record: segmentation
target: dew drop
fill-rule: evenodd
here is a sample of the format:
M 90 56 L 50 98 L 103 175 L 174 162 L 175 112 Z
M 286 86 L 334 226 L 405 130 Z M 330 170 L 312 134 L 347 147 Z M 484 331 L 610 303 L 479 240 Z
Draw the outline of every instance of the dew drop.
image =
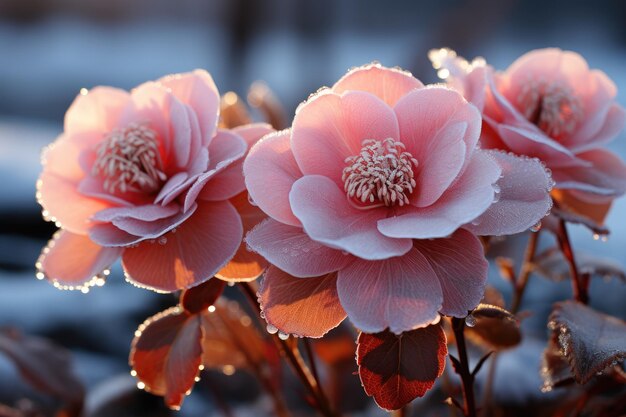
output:
M 232 365 L 225 365 L 222 369 L 223 373 L 228 376 L 233 375 L 235 372 L 235 367 Z
M 289 334 L 287 333 L 280 332 L 279 331 L 278 336 L 281 340 L 287 340 L 289 338 Z
M 209 313 L 212 313 L 216 311 L 216 307 L 214 305 L 210 305 L 207 309 Z
M 266 328 L 266 329 L 269 334 L 276 334 L 278 331 L 278 329 L 274 326 L 270 324 L 268 324 Z
M 474 327 L 476 324 L 476 319 L 473 315 L 469 314 L 465 319 L 465 324 L 469 327 Z
M 161 236 L 160 238 L 159 236 L 158 242 L 160 245 L 164 245 L 167 244 L 167 237 L 165 236 Z
M 541 230 L 542 224 L 541 222 L 536 223 L 538 224 L 533 225 L 530 229 L 530 231 L 535 232 L 539 232 L 537 231 Z
M 137 384 L 137 388 L 141 390 L 145 389 L 145 383 L 141 382 L 138 382 Z

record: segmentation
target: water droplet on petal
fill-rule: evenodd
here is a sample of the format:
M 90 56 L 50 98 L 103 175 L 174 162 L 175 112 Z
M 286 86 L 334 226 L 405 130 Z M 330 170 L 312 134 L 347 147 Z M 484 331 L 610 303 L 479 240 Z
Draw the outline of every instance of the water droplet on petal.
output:
M 473 315 L 469 314 L 465 319 L 465 324 L 469 327 L 474 327 L 476 324 L 476 319 Z
M 268 324 L 266 328 L 267 332 L 271 334 L 276 334 L 278 331 L 278 329 L 274 326 L 270 324 Z
M 289 338 L 289 334 L 281 332 L 280 333 L 279 331 L 278 336 L 281 340 L 287 340 Z

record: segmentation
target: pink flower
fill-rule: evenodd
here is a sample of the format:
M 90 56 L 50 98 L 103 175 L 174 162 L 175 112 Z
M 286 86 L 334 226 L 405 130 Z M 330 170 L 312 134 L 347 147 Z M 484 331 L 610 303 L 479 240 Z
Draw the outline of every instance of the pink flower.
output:
M 210 75 L 204 71 L 198 70 L 191 73 L 173 75 L 140 85 L 130 92 L 108 87 L 97 87 L 78 96 L 66 114 L 64 132 L 43 154 L 43 171 L 38 182 L 38 197 L 45 214 L 62 228 L 43 252 L 38 264 L 39 277 L 51 280 L 57 287 L 86 289 L 91 285 L 103 283 L 103 273 L 120 255 L 127 278 L 136 285 L 162 291 L 171 291 L 196 285 L 210 278 L 224 267 L 240 248 L 243 232 L 242 221 L 235 207 L 229 200 L 245 190 L 241 164 L 249 146 L 272 129 L 265 125 L 251 125 L 231 130 L 218 129 L 219 93 Z
M 263 282 L 262 295 L 267 321 L 283 331 L 319 337 L 347 316 L 364 332 L 377 332 L 387 328 L 397 333 L 428 325 L 442 314 L 464 317 L 482 298 L 487 269 L 482 246 L 476 235 L 495 235 L 522 232 L 538 222 L 550 208 L 550 177 L 538 162 L 495 151 L 482 151 L 476 148 L 481 126 L 480 112 L 455 91 L 441 86 L 425 87 L 407 72 L 373 64 L 353 69 L 332 87 L 319 91 L 298 108 L 291 129 L 266 136 L 253 147 L 243 166 L 246 184 L 255 203 L 270 217 L 246 236 L 247 244 L 283 272 L 271 267 Z M 295 288 L 286 274 L 301 278 L 303 283 L 316 279 L 319 285 Z M 315 312 L 303 307 L 307 290 L 315 291 Z M 268 306 L 279 306 L 288 322 L 281 322 Z
M 626 118 L 625 110 L 615 102 L 616 86 L 602 71 L 589 69 L 585 60 L 578 53 L 551 48 L 532 51 L 519 58 L 504 72 L 496 72 L 482 60 L 475 60 L 471 65 L 448 50 L 430 51 L 431 60 L 453 86 L 459 89 L 467 99 L 482 109 L 484 122 L 481 145 L 486 148 L 500 149 L 541 159 L 551 169 L 557 192 L 553 193 L 557 200 L 589 212 L 598 209 L 588 206 L 599 205 L 603 207 L 595 218 L 601 222 L 611 201 L 626 192 L 626 166 L 618 156 L 603 147 L 617 136 L 624 126 Z

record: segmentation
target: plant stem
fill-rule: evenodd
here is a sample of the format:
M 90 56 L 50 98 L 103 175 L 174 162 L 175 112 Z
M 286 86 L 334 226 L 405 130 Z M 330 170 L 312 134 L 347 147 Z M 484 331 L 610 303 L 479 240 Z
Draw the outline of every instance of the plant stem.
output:
M 273 334 L 272 338 L 278 349 L 288 361 L 292 369 L 315 400 L 319 412 L 326 417 L 337 417 L 337 415 L 331 407 L 329 402 L 326 396 L 302 358 L 297 345 L 291 346 L 286 340 L 282 340 L 277 334 Z M 257 300 L 256 291 L 251 287 L 250 283 L 242 282 L 240 287 L 250 303 L 260 316 L 261 310 Z
M 540 231 L 539 229 L 537 232 L 531 232 L 525 252 L 524 257 L 517 280 L 515 281 L 514 294 L 510 312 L 514 314 L 518 312 L 521 305 L 521 302 L 533 268 L 532 263 L 534 257 L 537 249 Z
M 308 338 L 303 338 L 303 342 L 307 356 L 312 375 L 318 387 L 322 387 L 321 386 L 318 370 L 317 372 L 317 366 L 315 361 L 315 357 L 312 350 L 311 344 Z
M 461 377 L 463 390 L 464 408 L 465 417 L 477 417 L 474 393 L 474 377 L 469 368 L 469 363 L 466 345 L 464 335 L 465 322 L 464 319 L 456 318 L 452 318 L 452 328 L 455 336 L 458 352 L 460 367 L 457 371 Z
M 408 406 L 406 405 L 401 408 L 393 411 L 389 414 L 393 417 L 407 417 L 408 415 Z
M 579 273 L 574 254 L 571 245 L 565 221 L 560 218 L 557 236 L 559 246 L 569 266 L 571 277 L 573 293 L 573 298 L 578 301 L 584 304 L 587 304 L 589 300 L 588 291 L 589 281 L 589 277 L 581 277 Z

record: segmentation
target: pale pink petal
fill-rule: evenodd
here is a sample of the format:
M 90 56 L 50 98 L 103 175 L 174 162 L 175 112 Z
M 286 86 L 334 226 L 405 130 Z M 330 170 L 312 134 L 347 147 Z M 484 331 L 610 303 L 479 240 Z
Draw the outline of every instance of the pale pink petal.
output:
M 71 182 L 77 183 L 85 176 L 85 172 L 81 166 L 80 161 L 80 157 L 83 150 L 78 144 L 67 140 L 65 136 L 61 135 L 56 141 L 43 150 L 41 160 L 44 170 L 54 174 Z
M 173 195 L 174 199 L 178 195 L 183 191 L 182 187 L 185 183 L 189 176 L 186 172 L 179 172 L 168 179 L 164 185 L 155 199 L 155 204 L 159 204 L 163 202 L 166 206 L 172 200 L 171 196 Z
M 250 149 L 264 136 L 271 133 L 275 132 L 271 125 L 264 123 L 253 123 L 250 124 L 238 126 L 232 129 L 232 131 L 244 139 L 248 145 L 248 149 Z
M 406 214 L 384 219 L 378 221 L 378 228 L 384 235 L 397 238 L 411 238 L 418 239 L 435 238 L 448 236 L 464 224 L 475 219 L 483 213 L 493 204 L 495 193 L 494 184 L 498 181 L 501 171 L 500 167 L 492 157 L 482 151 L 475 151 L 465 172 L 444 194 L 436 203 L 428 207 L 422 208 L 410 207 L 405 210 Z
M 313 278 L 305 279 L 296 278 L 271 265 L 265 275 L 259 291 L 259 299 L 266 321 L 284 333 L 307 337 L 319 338 L 340 324 L 345 319 L 346 314 L 341 305 L 337 293 L 337 274 L 333 273 Z
M 482 244 L 473 234 L 464 229 L 460 229 L 448 238 L 429 240 L 415 240 L 415 248 L 423 254 L 430 264 L 439 279 L 443 294 L 443 304 L 440 310 L 441 314 L 458 317 L 465 317 L 469 311 L 475 308 L 482 299 L 488 271 L 488 263 L 485 258 Z
M 209 201 L 218 201 L 230 199 L 245 190 L 245 183 L 243 173 L 243 160 L 240 160 L 227 167 L 210 178 L 209 185 L 204 187 L 197 197 L 199 199 Z
M 376 226 L 377 221 L 386 216 L 389 211 L 385 208 L 362 210 L 353 207 L 349 202 L 344 191 L 328 178 L 320 175 L 308 175 L 295 182 L 289 195 L 291 206 L 294 213 L 302 223 L 304 230 L 314 240 L 335 248 L 344 250 L 360 258 L 373 260 L 382 259 L 405 254 L 412 246 L 411 239 L 396 239 L 385 236 L 379 232 Z
M 130 96 L 126 91 L 120 89 L 108 87 L 95 87 L 86 94 L 82 94 L 78 95 L 66 113 L 64 124 L 64 133 L 70 136 L 78 134 L 89 133 L 94 135 L 88 136 L 94 140 L 101 139 L 103 134 L 108 132 L 117 127 L 120 115 L 129 100 Z M 88 138 L 83 135 L 82 138 Z
M 104 201 L 87 197 L 78 192 L 76 184 L 51 173 L 44 171 L 39 178 L 37 185 L 37 197 L 44 210 L 48 212 L 49 216 L 60 223 L 64 228 L 71 232 L 78 234 L 86 234 L 91 223 L 89 220 L 93 214 L 99 211 L 112 206 L 112 204 Z
M 173 215 L 181 211 L 181 207 L 178 204 L 175 203 L 165 206 L 149 204 L 147 205 L 124 207 L 116 207 L 110 208 L 100 211 L 92 216 L 92 219 L 101 222 L 108 222 L 119 219 L 126 218 L 131 218 L 146 221 L 151 221 L 165 218 Z
M 437 318 L 443 302 L 442 289 L 436 274 L 425 257 L 417 249 L 412 249 L 403 256 L 379 261 L 357 260 L 338 272 L 337 288 L 340 301 L 353 324 L 365 333 L 381 332 L 387 328 L 397 334 L 414 329 L 427 326 Z
M 598 194 L 604 196 L 615 196 L 624 194 L 626 191 L 626 166 L 622 160 L 616 155 L 610 151 L 603 149 L 595 149 L 578 154 L 577 156 L 592 166 L 580 168 L 581 167 L 553 170 L 553 177 L 556 182 L 556 187 L 560 189 L 565 189 L 578 190 L 594 194 Z
M 496 236 L 513 234 L 527 230 L 539 222 L 549 211 L 552 205 L 550 194 L 552 183 L 550 175 L 539 160 L 526 157 L 520 157 L 501 151 L 491 150 L 493 151 L 482 151 L 493 156 L 502 169 L 502 175 L 496 184 L 500 191 L 494 204 L 489 207 L 485 213 L 465 226 L 475 234 Z
M 572 152 L 579 153 L 604 145 L 612 141 L 623 130 L 626 123 L 626 110 L 617 104 L 612 103 L 599 129 L 596 134 L 590 137 L 583 142 L 571 146 Z
M 202 137 L 202 146 L 208 146 L 215 133 L 219 116 L 219 106 L 220 98 L 218 90 L 210 74 L 204 70 L 199 69 L 189 73 L 172 75 L 159 79 L 160 83 L 171 90 L 172 94 L 180 101 L 190 106 L 194 111 L 198 120 Z
M 258 225 L 246 235 L 245 240 L 250 248 L 261 255 L 272 264 L 292 275 L 299 277 L 314 277 L 337 271 L 353 261 L 353 257 L 314 241 L 299 227 L 289 226 L 272 219 L 268 219 Z
M 373 94 L 382 100 L 392 108 L 398 100 L 412 90 L 423 87 L 423 84 L 408 72 L 395 68 L 387 68 L 377 63 L 373 63 L 352 69 L 331 87 L 334 93 L 341 94 L 346 91 L 354 90 L 365 91 Z
M 122 257 L 123 267 L 129 279 L 141 286 L 160 291 L 172 291 L 192 287 L 209 279 L 229 261 L 237 250 L 242 238 L 242 222 L 234 207 L 228 201 L 222 202 L 201 202 L 193 216 L 177 228 L 176 233 L 169 232 L 157 243 L 143 242 L 136 247 L 126 249 Z
M 64 230 L 59 230 L 44 250 L 37 266 L 44 275 L 46 279 L 60 286 L 79 289 L 85 286 L 94 285 L 93 280 L 111 266 L 122 253 L 122 248 L 107 248 L 99 246 L 90 240 L 88 236 L 75 234 Z
M 187 211 L 196 200 L 205 187 L 212 187 L 212 181 L 218 174 L 243 157 L 247 150 L 247 143 L 239 136 L 226 130 L 219 130 L 217 134 L 213 139 L 209 147 L 209 171 L 199 177 L 189 190 L 185 198 L 184 210 Z M 215 193 L 212 198 L 217 200 L 219 195 L 229 195 L 223 199 L 227 199 L 241 192 L 246 187 L 243 183 L 243 174 L 241 174 L 241 179 L 235 183 L 229 182 L 227 177 L 223 184 L 216 183 L 216 188 Z M 211 190 L 206 190 L 207 195 L 211 196 Z M 231 194 L 230 191 L 238 191 Z
M 529 124 L 528 128 L 524 128 L 502 124 L 496 127 L 502 141 L 506 144 L 507 148 L 516 154 L 539 158 L 552 168 L 563 167 L 584 167 L 586 164 L 578 158 L 572 152 L 556 141 L 552 139 L 536 128 Z
M 319 93 L 298 108 L 293 122 L 291 142 L 291 149 L 300 169 L 305 175 L 318 174 L 332 179 L 339 185 L 343 186 L 342 176 L 346 158 L 360 153 L 363 140 L 368 139 L 384 140 L 388 138 L 399 139 L 398 123 L 392 109 L 380 99 L 369 93 L 357 91 L 348 91 L 340 96 L 330 92 Z
M 140 236 L 134 235 L 122 230 L 110 223 L 97 223 L 89 228 L 89 237 L 91 240 L 99 245 L 107 247 L 127 247 L 141 242 L 144 238 Z
M 130 217 L 123 217 L 112 220 L 113 225 L 126 232 L 133 235 L 140 236 L 142 240 L 149 239 L 154 239 L 161 236 L 166 233 L 175 230 L 178 226 L 184 222 L 196 211 L 197 205 L 193 204 L 188 211 L 179 211 L 168 217 L 148 221 L 146 220 Z
M 299 227 L 300 222 L 292 213 L 289 201 L 289 193 L 294 182 L 303 176 L 294 158 L 290 148 L 290 130 L 284 130 L 267 136 L 253 146 L 245 160 L 243 168 L 245 177 L 245 183 L 252 200 L 266 213 L 271 217 L 283 223 Z
M 150 204 L 152 200 L 151 196 L 146 194 L 129 191 L 125 193 L 119 193 L 112 194 L 104 188 L 102 179 L 89 175 L 80 181 L 77 187 L 79 194 L 98 200 L 109 202 L 109 206 L 130 206 L 136 204 Z
M 442 87 L 433 87 L 413 91 L 399 101 L 394 108 L 399 122 L 402 141 L 408 150 L 419 162 L 415 173 L 418 186 L 417 190 L 411 197 L 411 203 L 420 207 L 425 207 L 434 203 L 445 191 L 464 168 L 479 138 L 481 121 L 479 112 L 475 107 L 467 103 L 458 92 Z

